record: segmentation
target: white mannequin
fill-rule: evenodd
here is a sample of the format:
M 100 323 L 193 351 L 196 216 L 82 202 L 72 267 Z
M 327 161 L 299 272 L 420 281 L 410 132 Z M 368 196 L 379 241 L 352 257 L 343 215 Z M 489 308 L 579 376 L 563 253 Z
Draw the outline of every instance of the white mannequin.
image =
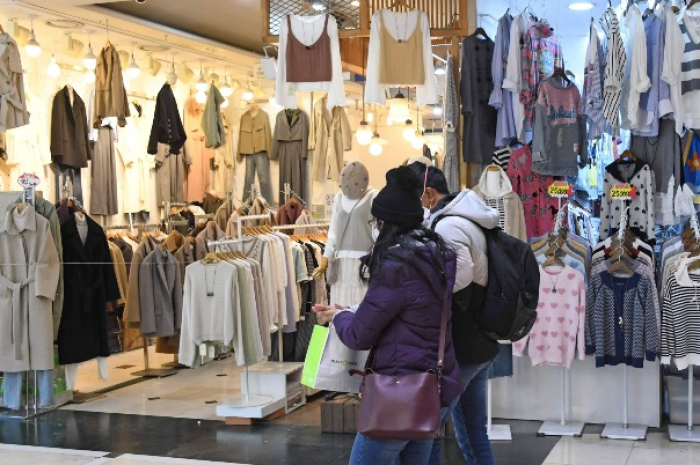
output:
M 488 168 L 486 179 L 486 187 L 489 192 L 484 192 L 485 195 L 490 196 L 500 191 L 501 189 L 501 175 L 498 168 L 492 166 Z

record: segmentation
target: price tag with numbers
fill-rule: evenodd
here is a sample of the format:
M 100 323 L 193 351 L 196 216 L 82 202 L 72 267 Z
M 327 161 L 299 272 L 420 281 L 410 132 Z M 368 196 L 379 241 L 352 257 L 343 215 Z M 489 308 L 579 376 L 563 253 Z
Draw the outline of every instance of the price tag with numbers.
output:
M 569 185 L 566 181 L 556 181 L 548 187 L 548 196 L 555 198 L 570 198 L 573 194 L 573 186 Z
M 610 192 L 611 199 L 616 200 L 633 200 L 636 196 L 636 188 L 628 183 L 622 184 L 617 184 L 613 186 Z

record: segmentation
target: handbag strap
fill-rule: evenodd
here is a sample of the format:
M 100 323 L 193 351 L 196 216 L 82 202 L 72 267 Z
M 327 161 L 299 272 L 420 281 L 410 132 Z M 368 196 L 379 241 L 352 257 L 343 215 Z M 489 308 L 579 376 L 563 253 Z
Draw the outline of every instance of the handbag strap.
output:
M 447 321 L 448 307 L 449 297 L 451 290 L 448 286 L 443 303 L 441 315 L 440 330 L 439 348 L 438 359 L 438 376 L 440 376 L 444 367 L 444 358 L 446 342 L 446 335 Z

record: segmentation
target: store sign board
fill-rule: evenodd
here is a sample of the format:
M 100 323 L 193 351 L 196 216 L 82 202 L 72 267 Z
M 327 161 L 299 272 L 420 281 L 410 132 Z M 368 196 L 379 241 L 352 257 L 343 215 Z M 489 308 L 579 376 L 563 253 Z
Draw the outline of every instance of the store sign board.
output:
M 611 199 L 616 200 L 633 200 L 636 196 L 636 188 L 628 183 L 618 184 L 614 185 L 610 192 Z
M 548 193 L 550 197 L 557 198 L 570 198 L 573 194 L 573 187 L 564 181 L 556 181 L 548 187 Z

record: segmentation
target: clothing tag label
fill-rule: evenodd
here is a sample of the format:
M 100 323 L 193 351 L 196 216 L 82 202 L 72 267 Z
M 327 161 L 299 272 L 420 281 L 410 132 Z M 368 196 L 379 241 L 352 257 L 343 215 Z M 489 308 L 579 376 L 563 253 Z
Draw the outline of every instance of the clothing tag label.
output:
M 633 200 L 636 196 L 636 188 L 627 183 L 623 184 L 618 184 L 614 185 L 610 192 L 611 199 L 620 200 Z
M 19 177 L 17 181 L 20 186 L 24 189 L 33 188 L 40 184 L 40 178 L 32 173 L 24 173 Z
M 569 185 L 566 181 L 556 181 L 548 187 L 548 193 L 550 197 L 557 198 L 567 198 L 573 195 L 573 186 Z

